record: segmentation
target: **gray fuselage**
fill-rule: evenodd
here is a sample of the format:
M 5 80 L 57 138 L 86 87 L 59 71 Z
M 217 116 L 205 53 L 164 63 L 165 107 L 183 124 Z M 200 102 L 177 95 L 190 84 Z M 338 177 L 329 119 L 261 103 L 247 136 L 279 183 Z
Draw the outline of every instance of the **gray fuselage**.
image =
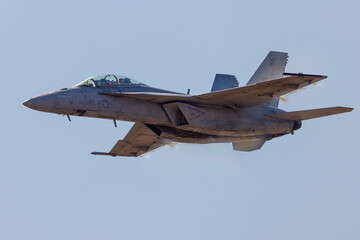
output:
M 153 88 L 146 85 L 139 85 L 137 86 L 115 86 L 97 87 L 79 86 L 71 88 L 67 88 L 52 92 L 29 99 L 23 104 L 29 107 L 40 111 L 68 115 L 109 119 L 136 122 L 142 122 L 149 126 L 162 132 L 162 137 L 177 142 L 200 143 L 232 142 L 244 139 L 248 139 L 260 137 L 270 140 L 271 138 L 290 133 L 300 128 L 302 122 L 276 119 L 265 116 L 274 113 L 285 112 L 277 108 L 262 104 L 253 107 L 241 108 L 226 106 L 209 105 L 190 102 L 166 102 L 159 103 L 155 101 L 142 100 L 135 97 L 128 96 L 116 96 L 106 95 L 103 93 L 120 92 L 130 92 L 175 93 L 169 91 Z

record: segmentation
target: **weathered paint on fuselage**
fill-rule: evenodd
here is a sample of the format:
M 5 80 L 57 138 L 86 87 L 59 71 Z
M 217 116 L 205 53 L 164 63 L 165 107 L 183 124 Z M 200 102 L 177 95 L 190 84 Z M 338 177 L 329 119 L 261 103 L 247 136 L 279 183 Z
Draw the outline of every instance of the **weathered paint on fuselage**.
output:
M 149 87 L 145 85 L 134 87 L 104 87 L 100 88 L 94 87 L 75 87 L 56 91 L 33 98 L 28 101 L 29 107 L 41 111 L 67 115 L 100 118 L 134 122 L 139 121 L 161 130 L 163 133 L 162 137 L 179 142 L 201 143 L 222 142 L 231 142 L 238 141 L 245 138 L 250 138 L 261 136 L 268 140 L 274 137 L 289 133 L 297 129 L 299 124 L 298 122 L 274 119 L 264 116 L 267 114 L 280 112 L 284 112 L 277 108 L 268 106 L 264 104 L 253 107 L 245 108 L 238 108 L 210 105 L 200 105 L 193 103 L 186 103 L 180 102 L 170 103 L 160 103 L 119 96 L 114 96 L 99 94 L 102 92 L 109 92 L 113 91 L 122 92 L 142 92 L 175 93 L 168 91 Z M 187 121 L 183 123 L 177 123 L 168 107 L 182 113 Z

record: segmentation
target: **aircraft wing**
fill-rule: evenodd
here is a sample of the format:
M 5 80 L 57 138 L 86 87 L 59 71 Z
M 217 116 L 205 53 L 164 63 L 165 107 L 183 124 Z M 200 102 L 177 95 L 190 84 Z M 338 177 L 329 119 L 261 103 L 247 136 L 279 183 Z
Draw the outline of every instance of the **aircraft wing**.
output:
M 316 75 L 294 74 L 283 74 L 288 76 L 287 77 L 261 82 L 256 83 L 251 85 L 219 91 L 198 95 L 194 96 L 198 99 L 206 101 L 210 103 L 214 103 L 227 105 L 235 105 L 241 107 L 248 107 L 260 104 L 267 101 L 280 96 L 304 87 L 308 85 L 319 81 L 326 78 L 326 76 Z
M 327 76 L 284 73 L 285 77 L 266 81 L 240 87 L 223 90 L 197 95 L 176 94 L 170 93 L 140 92 L 114 92 L 110 93 L 106 92 L 100 93 L 101 94 L 122 97 L 126 97 L 161 103 L 166 103 L 178 101 L 192 103 L 198 103 L 216 105 L 230 105 L 238 107 L 251 107 L 268 101 L 272 99 L 312 84 L 328 77 Z
M 114 146 L 109 153 L 98 152 L 94 152 L 91 154 L 98 155 L 125 156 L 136 157 L 151 151 L 166 144 L 170 143 L 170 141 L 165 139 L 160 138 L 144 124 L 137 121 L 130 130 L 123 140 L 119 140 Z

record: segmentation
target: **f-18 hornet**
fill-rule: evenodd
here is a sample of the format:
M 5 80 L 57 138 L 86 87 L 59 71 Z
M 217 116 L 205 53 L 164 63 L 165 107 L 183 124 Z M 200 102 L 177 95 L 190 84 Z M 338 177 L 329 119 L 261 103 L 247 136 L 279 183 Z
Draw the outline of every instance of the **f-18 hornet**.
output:
M 232 143 L 233 149 L 240 151 L 251 151 L 259 149 L 269 140 L 293 133 L 301 127 L 302 121 L 315 118 L 352 111 L 352 108 L 342 107 L 333 107 L 291 112 L 287 112 L 278 108 L 280 96 L 291 93 L 328 77 L 319 75 L 285 72 L 288 57 L 287 53 L 270 51 L 266 57 L 245 86 L 240 87 L 235 75 L 216 74 L 212 87 L 211 92 L 197 95 L 185 94 L 151 87 L 124 76 L 110 74 L 89 78 L 70 88 L 65 88 L 28 99 L 23 104 L 28 107 L 40 111 L 67 115 L 70 121 L 70 116 L 77 116 L 109 119 L 114 121 L 116 127 L 116 120 L 135 122 L 123 140 L 119 140 L 109 152 L 91 152 L 96 155 L 125 156 L 137 157 L 172 142 L 189 143 Z

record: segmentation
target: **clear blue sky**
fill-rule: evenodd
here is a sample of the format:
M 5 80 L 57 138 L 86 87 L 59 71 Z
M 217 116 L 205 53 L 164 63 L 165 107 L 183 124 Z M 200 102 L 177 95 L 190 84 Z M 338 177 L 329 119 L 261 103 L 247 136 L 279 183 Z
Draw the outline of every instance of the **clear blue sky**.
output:
M 0 239 L 202 239 L 360 239 L 360 206 L 359 107 L 360 1 L 278 1 L 8 1 L 0 0 L 0 66 L 2 111 L 0 121 L 1 134 L 0 187 Z M 281 109 L 290 111 L 332 106 L 347 106 L 356 108 L 352 113 L 306 121 L 295 135 L 272 140 L 259 151 L 250 153 L 232 151 L 231 144 L 196 145 L 178 144 L 175 148 L 165 147 L 143 158 L 110 158 L 89 155 L 90 151 L 107 151 L 130 130 L 131 123 L 118 123 L 118 129 L 108 120 L 74 117 L 70 124 L 66 117 L 30 110 L 21 104 L 27 98 L 64 87 L 72 86 L 89 76 L 106 73 L 116 73 L 128 76 L 152 86 L 182 92 L 190 88 L 193 94 L 210 91 L 215 73 L 236 74 L 241 85 L 245 84 L 270 50 L 289 52 L 290 57 L 287 71 L 329 75 L 320 86 L 312 86 L 289 97 L 289 102 L 280 104 Z

